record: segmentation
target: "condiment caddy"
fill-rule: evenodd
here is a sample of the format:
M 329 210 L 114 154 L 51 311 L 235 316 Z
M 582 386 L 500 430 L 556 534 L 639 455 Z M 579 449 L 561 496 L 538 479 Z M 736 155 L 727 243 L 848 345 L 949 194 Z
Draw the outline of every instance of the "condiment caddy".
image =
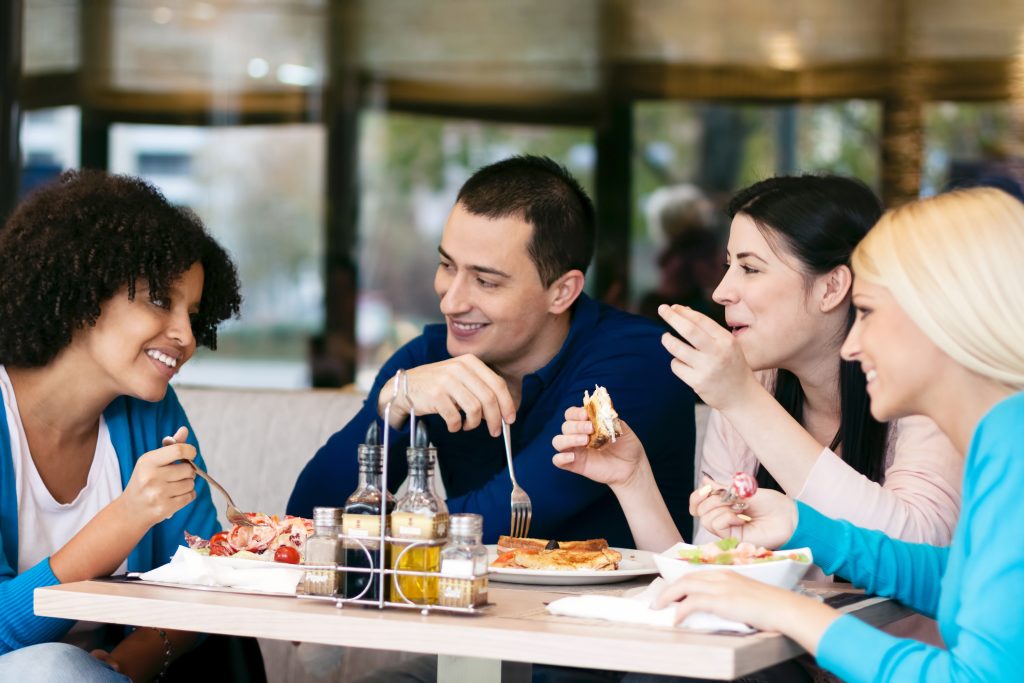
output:
M 315 534 L 307 540 L 305 572 L 297 593 L 299 598 L 334 602 L 338 608 L 353 605 L 418 609 L 425 615 L 432 611 L 477 614 L 487 608 L 488 559 L 485 547 L 481 545 L 482 516 L 471 514 L 449 516 L 444 502 L 433 490 L 433 471 L 436 464 L 436 450 L 429 442 L 424 424 L 417 422 L 414 407 L 409 399 L 407 375 L 400 369 L 394 379 L 394 393 L 384 409 L 383 439 L 375 421 L 370 427 L 358 453 L 360 472 L 359 485 L 342 508 L 316 508 L 314 512 Z M 401 389 L 410 408 L 409 423 L 410 434 L 408 490 L 396 501 L 387 490 L 390 412 Z

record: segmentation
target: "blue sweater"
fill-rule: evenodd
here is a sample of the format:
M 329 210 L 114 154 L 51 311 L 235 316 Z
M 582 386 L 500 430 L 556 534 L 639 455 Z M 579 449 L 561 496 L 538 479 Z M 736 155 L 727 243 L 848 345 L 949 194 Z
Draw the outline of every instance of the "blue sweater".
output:
M 0 655 L 33 644 L 60 640 L 73 624 L 71 620 L 36 617 L 33 608 L 33 589 L 60 583 L 51 571 L 49 557 L 18 576 L 18 511 L 7 414 L 4 405 L 0 403 L 0 566 Z M 137 460 L 143 454 L 160 447 L 162 438 L 173 434 L 182 424 L 189 427 L 189 444 L 199 447 L 173 389 L 169 388 L 166 397 L 156 404 L 125 397 L 116 398 L 103 412 L 120 466 L 122 486 L 127 485 Z M 207 484 L 197 477 L 195 484 L 197 499 L 169 519 L 151 528 L 128 557 L 128 571 L 146 571 L 167 562 L 184 540 L 183 531 L 209 537 L 220 528 Z M 195 462 L 205 469 L 198 454 Z
M 818 663 L 847 681 L 967 681 L 988 683 L 1024 680 L 1024 605 L 1020 598 L 1024 585 L 1024 545 L 1020 538 L 1020 501 L 1024 488 L 1024 392 L 999 402 L 978 424 L 965 462 L 962 513 L 949 549 L 904 542 L 825 517 L 799 503 L 799 524 L 787 547 L 811 546 L 815 561 L 827 573 L 837 572 L 872 593 L 893 598 L 936 620 L 948 650 L 885 634 L 848 615 L 839 618 L 826 631 L 819 645 Z
M 530 536 L 567 540 L 604 537 L 614 546 L 633 547 L 633 540 L 620 507 L 609 487 L 554 467 L 551 439 L 560 433 L 566 407 L 581 404 L 584 391 L 598 384 L 608 387 L 618 413 L 635 431 L 646 448 L 655 476 L 677 525 L 688 537 L 692 524 L 688 511 L 688 496 L 693 487 L 694 428 L 694 394 L 670 372 L 670 356 L 660 344 L 661 329 L 651 321 L 602 305 L 583 295 L 575 305 L 570 330 L 562 348 L 546 366 L 524 377 L 521 403 L 510 432 L 517 480 L 532 498 L 533 514 Z M 360 413 L 327 441 L 301 473 L 288 503 L 287 513 L 309 517 L 314 506 L 341 506 L 357 485 L 356 445 L 361 442 L 371 421 L 378 419 L 376 400 L 382 386 L 400 368 L 409 369 L 448 358 L 445 325 L 427 325 L 423 334 L 396 352 L 382 368 Z M 484 541 L 490 543 L 509 530 L 511 485 L 502 441 L 491 437 L 484 424 L 474 430 L 449 433 L 441 417 L 429 414 L 424 420 L 437 451 L 451 513 L 474 512 L 484 515 Z M 392 438 L 389 460 L 389 487 L 393 490 L 407 475 L 404 451 L 409 441 L 407 428 Z

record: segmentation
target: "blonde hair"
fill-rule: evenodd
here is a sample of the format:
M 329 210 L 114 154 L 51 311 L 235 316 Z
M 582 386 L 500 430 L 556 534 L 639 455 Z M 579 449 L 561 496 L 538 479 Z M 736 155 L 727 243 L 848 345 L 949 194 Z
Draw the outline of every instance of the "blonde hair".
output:
M 1024 204 L 999 189 L 976 188 L 956 191 L 917 201 L 887 212 L 856 248 L 851 260 L 856 276 L 888 288 L 905 312 L 940 349 L 969 370 L 1018 390 L 1024 389 L 1024 308 L 1017 297 L 1024 296 Z

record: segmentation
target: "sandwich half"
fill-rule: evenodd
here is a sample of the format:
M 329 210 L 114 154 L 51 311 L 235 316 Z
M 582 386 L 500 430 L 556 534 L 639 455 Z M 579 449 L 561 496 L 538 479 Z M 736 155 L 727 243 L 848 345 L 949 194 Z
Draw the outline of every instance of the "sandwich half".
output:
M 595 385 L 595 392 L 591 394 L 585 390 L 583 404 L 588 416 L 594 427 L 594 432 L 591 436 L 588 444 L 589 448 L 600 448 L 609 442 L 614 443 L 617 437 L 622 435 L 621 425 L 609 394 L 604 386 Z

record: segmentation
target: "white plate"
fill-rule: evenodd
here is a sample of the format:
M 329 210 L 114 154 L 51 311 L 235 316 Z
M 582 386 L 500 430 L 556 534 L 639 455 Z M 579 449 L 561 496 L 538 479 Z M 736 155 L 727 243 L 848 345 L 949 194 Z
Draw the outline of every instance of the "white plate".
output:
M 592 570 L 558 571 L 549 571 L 513 568 L 490 568 L 490 577 L 492 581 L 511 583 L 541 585 L 579 585 L 613 583 L 625 581 L 642 576 L 657 574 L 658 570 L 654 563 L 653 552 L 631 549 L 613 548 L 622 554 L 622 559 L 619 564 L 619 569 L 610 571 Z M 488 545 L 489 563 L 497 559 L 497 549 L 495 545 Z

